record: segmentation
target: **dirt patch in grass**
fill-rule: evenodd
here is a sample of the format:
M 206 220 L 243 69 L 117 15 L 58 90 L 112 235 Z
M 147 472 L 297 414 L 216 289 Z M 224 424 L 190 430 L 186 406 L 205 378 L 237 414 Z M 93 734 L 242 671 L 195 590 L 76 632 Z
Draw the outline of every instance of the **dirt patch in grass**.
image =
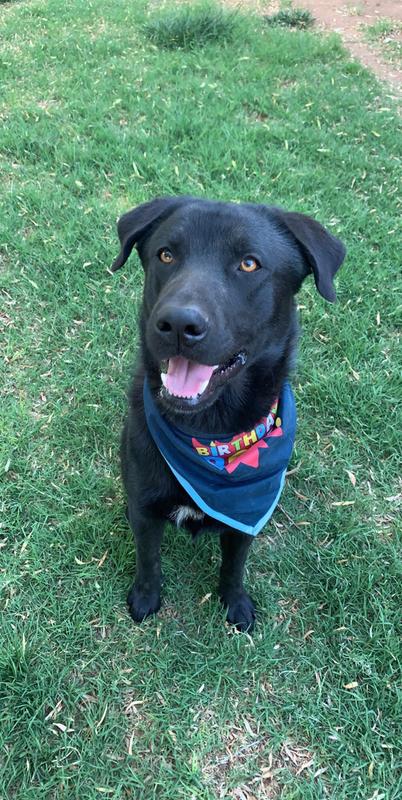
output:
M 388 62 L 380 43 L 366 42 L 365 30 L 383 18 L 402 23 L 402 3 L 398 0 L 345 0 L 335 0 L 331 3 L 326 0 L 294 0 L 293 7 L 306 9 L 311 12 L 316 21 L 316 26 L 328 31 L 333 31 L 339 33 L 345 45 L 354 57 L 374 72 L 377 77 L 389 83 L 395 96 L 402 96 L 402 68 L 397 64 Z M 251 10 L 266 15 L 271 15 L 277 12 L 280 8 L 289 5 L 275 0 L 222 0 L 224 4 L 233 7 L 237 7 L 243 11 Z
M 225 749 L 211 757 L 203 766 L 202 772 L 206 785 L 212 789 L 217 799 L 222 800 L 228 798 L 235 800 L 275 800 L 281 796 L 282 786 L 280 776 L 284 771 L 302 777 L 304 771 L 316 771 L 315 760 L 310 751 L 304 746 L 299 746 L 287 741 L 282 744 L 279 752 L 273 753 L 270 747 L 269 737 L 255 735 L 252 729 L 253 723 L 251 719 L 247 732 L 240 728 L 235 728 L 228 734 Z M 318 770 L 318 775 L 325 770 Z
M 365 28 L 384 18 L 402 21 L 402 5 L 400 0 L 347 0 L 346 4 L 337 0 L 333 3 L 329 3 L 325 0 L 302 0 L 296 4 L 311 11 L 320 26 L 325 29 L 334 31 L 340 34 L 345 44 L 353 55 L 374 72 L 380 79 L 388 81 L 399 96 L 402 92 L 402 70 L 395 64 L 388 64 L 381 51 L 381 47 L 366 42 L 364 35 Z

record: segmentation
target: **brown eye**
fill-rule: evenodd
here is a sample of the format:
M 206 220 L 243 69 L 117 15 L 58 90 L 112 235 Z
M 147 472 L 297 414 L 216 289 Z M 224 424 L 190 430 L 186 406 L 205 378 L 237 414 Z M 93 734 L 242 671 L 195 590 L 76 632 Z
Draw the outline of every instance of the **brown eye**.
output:
M 169 264 L 173 262 L 173 256 L 171 252 L 168 248 L 163 248 L 159 251 L 158 256 L 160 260 L 160 261 L 166 264 Z
M 245 258 L 241 261 L 240 265 L 240 269 L 244 272 L 252 272 L 260 268 L 260 265 L 258 261 L 254 258 L 250 256 Z

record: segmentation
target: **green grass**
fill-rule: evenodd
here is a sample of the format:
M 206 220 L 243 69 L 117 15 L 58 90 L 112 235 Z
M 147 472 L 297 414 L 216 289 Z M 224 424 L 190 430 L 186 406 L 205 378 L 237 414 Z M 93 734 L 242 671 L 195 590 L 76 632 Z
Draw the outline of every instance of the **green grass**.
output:
M 292 28 L 305 29 L 311 27 L 314 23 L 314 18 L 310 11 L 306 9 L 289 7 L 280 9 L 278 12 L 265 16 L 265 19 L 268 24 L 272 26 L 279 26 Z
M 201 50 L 167 50 L 149 42 L 143 26 L 163 13 L 131 0 L 47 0 L 5 4 L 1 19 L 0 84 L 0 237 L 2 409 L 0 447 L 1 500 L 0 797 L 25 800 L 176 799 L 253 798 L 282 797 L 286 800 L 396 800 L 401 797 L 400 759 L 401 575 L 397 479 L 400 450 L 398 318 L 401 310 L 398 227 L 400 218 L 398 117 L 390 99 L 367 72 L 348 59 L 337 38 L 262 26 L 256 19 L 243 19 L 241 44 L 207 43 Z M 135 204 L 161 193 L 191 193 L 225 199 L 274 203 L 314 215 L 347 242 L 349 256 L 337 279 L 339 304 L 327 306 L 308 281 L 299 296 L 304 331 L 295 386 L 299 412 L 299 428 L 291 475 L 275 518 L 253 547 L 247 581 L 261 611 L 254 637 L 230 634 L 216 599 L 217 541 L 205 538 L 193 546 L 184 533 L 168 529 L 164 545 L 165 601 L 161 615 L 135 628 L 124 605 L 135 562 L 119 475 L 118 440 L 125 409 L 125 391 L 136 348 L 142 273 L 135 258 L 115 277 L 106 272 L 117 252 L 115 217 Z
M 162 12 L 149 18 L 143 28 L 146 35 L 152 43 L 159 47 L 170 49 L 181 48 L 186 49 L 199 48 L 210 42 L 225 43 L 232 42 L 241 38 L 243 26 L 241 18 L 236 11 L 229 10 L 210 2 L 203 2 L 199 3 L 179 5 L 165 8 Z
M 365 38 L 370 42 L 378 46 L 385 58 L 397 65 L 402 66 L 402 22 L 394 19 L 382 18 L 377 20 L 374 24 L 365 26 L 364 30 Z

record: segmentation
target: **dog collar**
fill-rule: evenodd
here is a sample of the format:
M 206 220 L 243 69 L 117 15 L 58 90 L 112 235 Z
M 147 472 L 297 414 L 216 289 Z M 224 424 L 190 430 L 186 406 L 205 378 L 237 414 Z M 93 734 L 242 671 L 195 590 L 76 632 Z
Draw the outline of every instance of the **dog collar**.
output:
M 279 500 L 284 484 L 287 467 L 292 453 L 296 429 L 296 409 L 293 393 L 288 381 L 284 384 L 279 398 L 252 430 L 231 436 L 216 436 L 206 433 L 189 434 L 167 421 L 160 412 L 145 378 L 143 394 L 145 414 L 149 431 L 157 447 L 178 481 L 200 509 L 211 517 L 240 532 L 256 536 L 270 518 Z

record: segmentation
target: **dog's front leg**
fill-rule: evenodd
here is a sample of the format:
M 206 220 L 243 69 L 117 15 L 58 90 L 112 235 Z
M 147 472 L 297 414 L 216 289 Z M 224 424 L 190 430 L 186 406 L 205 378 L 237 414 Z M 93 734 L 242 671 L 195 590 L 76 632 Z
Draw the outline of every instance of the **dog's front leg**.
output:
M 241 631 L 251 631 L 254 625 L 255 617 L 255 608 L 251 598 L 244 589 L 243 582 L 244 570 L 249 550 L 253 540 L 250 535 L 227 531 L 221 534 L 220 538 L 222 557 L 219 586 L 219 595 L 223 603 L 228 608 L 227 621 L 237 627 Z
M 136 543 L 136 576 L 127 598 L 130 613 L 135 622 L 140 622 L 150 615 L 158 611 L 161 603 L 161 565 L 160 550 L 164 526 L 164 522 L 160 517 L 150 516 L 146 518 L 137 514 L 133 508 L 129 506 L 128 513 L 130 524 L 134 534 Z

